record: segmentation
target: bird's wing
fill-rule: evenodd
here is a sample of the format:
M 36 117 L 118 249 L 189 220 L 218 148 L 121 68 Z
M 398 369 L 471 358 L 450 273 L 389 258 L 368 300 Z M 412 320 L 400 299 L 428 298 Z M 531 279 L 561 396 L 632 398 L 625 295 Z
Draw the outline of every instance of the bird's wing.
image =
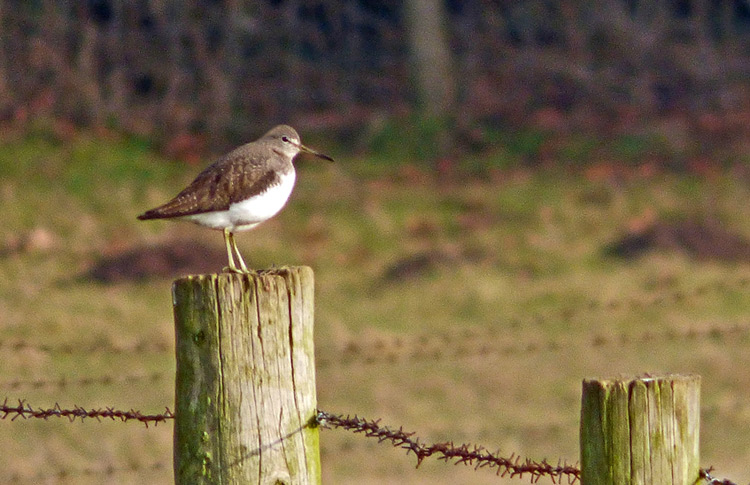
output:
M 138 219 L 153 219 L 179 217 L 209 212 L 227 210 L 232 203 L 238 202 L 259 194 L 271 187 L 280 183 L 279 175 L 271 170 L 264 170 L 260 161 L 255 157 L 236 151 L 230 153 L 202 171 L 190 185 L 168 202 L 141 215 Z

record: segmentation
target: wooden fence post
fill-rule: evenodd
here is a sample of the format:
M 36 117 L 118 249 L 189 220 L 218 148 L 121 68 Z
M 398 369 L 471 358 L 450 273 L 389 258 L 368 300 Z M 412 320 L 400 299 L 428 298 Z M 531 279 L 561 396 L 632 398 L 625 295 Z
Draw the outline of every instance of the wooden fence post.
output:
M 174 445 L 174 471 L 176 484 L 319 484 L 321 475 L 317 428 L 313 424 L 317 412 L 313 340 L 313 272 L 308 266 L 276 269 L 249 275 L 228 274 L 191 276 L 176 280 L 173 285 L 173 299 L 176 330 L 176 387 Z
M 638 484 L 651 485 L 694 485 L 699 477 L 699 406 L 700 376 L 668 375 L 664 376 L 613 380 L 584 380 L 583 385 L 580 437 L 582 485 L 602 484 L 613 485 Z

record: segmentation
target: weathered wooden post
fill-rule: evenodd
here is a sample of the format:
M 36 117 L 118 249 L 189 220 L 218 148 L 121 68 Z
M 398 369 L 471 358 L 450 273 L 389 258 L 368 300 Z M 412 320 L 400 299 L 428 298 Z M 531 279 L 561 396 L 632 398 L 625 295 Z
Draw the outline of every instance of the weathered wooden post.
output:
M 699 406 L 700 376 L 668 375 L 664 376 L 605 380 L 584 380 L 580 437 L 582 485 L 623 485 L 627 484 L 662 485 L 668 484 L 694 485 L 699 477 Z
M 313 272 L 309 267 L 278 268 L 251 275 L 230 274 L 191 276 L 174 281 L 173 299 L 176 328 L 176 390 L 174 444 L 174 471 L 176 484 L 320 484 L 318 428 L 313 425 L 316 412 L 315 376 L 313 338 Z

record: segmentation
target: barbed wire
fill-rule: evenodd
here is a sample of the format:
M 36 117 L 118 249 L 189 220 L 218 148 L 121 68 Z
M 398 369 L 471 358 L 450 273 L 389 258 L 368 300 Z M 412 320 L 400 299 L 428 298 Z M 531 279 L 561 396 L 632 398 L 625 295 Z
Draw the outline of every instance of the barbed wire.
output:
M 506 324 L 512 328 L 520 327 L 525 325 L 532 326 L 544 325 L 551 321 L 570 323 L 572 320 L 603 311 L 640 311 L 659 306 L 692 302 L 699 298 L 706 297 L 713 293 L 724 292 L 731 290 L 742 291 L 750 286 L 750 277 L 742 277 L 733 281 L 719 280 L 699 285 L 691 289 L 675 289 L 660 292 L 656 291 L 640 295 L 633 295 L 625 297 L 608 299 L 590 299 L 582 301 L 574 301 L 572 304 L 548 311 L 541 311 L 508 318 Z
M 122 354 L 166 353 L 171 351 L 172 347 L 168 344 L 164 342 L 155 342 L 152 338 L 148 338 L 125 347 L 104 340 L 100 341 L 87 343 L 81 342 L 60 344 L 38 343 L 27 342 L 19 340 L 0 340 L 0 351 L 6 351 L 21 352 L 30 350 L 43 353 L 54 354 L 64 354 L 69 355 L 83 353 L 89 354 L 94 353 Z
M 559 340 L 543 340 L 522 342 L 498 343 L 497 339 L 508 336 L 508 328 L 519 328 L 526 324 L 538 326 L 554 322 L 569 322 L 584 315 L 601 311 L 634 310 L 642 311 L 654 306 L 689 301 L 717 292 L 750 287 L 750 278 L 743 277 L 731 282 L 720 280 L 698 286 L 690 290 L 681 289 L 646 297 L 634 297 L 606 300 L 592 300 L 577 303 L 575 308 L 569 307 L 550 312 L 530 314 L 523 317 L 509 318 L 504 326 L 477 327 L 443 331 L 438 335 L 428 334 L 374 338 L 362 339 L 350 339 L 329 352 L 337 356 L 332 358 L 319 354 L 317 362 L 320 367 L 341 364 L 394 362 L 451 359 L 487 355 L 550 352 L 570 347 L 571 342 Z M 750 324 L 744 323 L 728 327 L 716 325 L 701 329 L 668 329 L 658 332 L 649 330 L 639 334 L 629 334 L 625 332 L 615 335 L 600 334 L 589 337 L 586 344 L 590 347 L 649 343 L 662 340 L 671 341 L 698 339 L 717 339 L 733 337 L 750 336 Z M 477 344 L 467 347 L 468 343 Z
M 501 477 L 522 478 L 528 475 L 532 484 L 544 477 L 550 478 L 553 483 L 561 483 L 564 478 L 570 484 L 580 481 L 581 471 L 577 466 L 569 465 L 562 459 L 555 466 L 546 460 L 536 461 L 512 453 L 509 457 L 502 457 L 499 452 L 492 453 L 483 446 L 467 444 L 456 445 L 452 442 L 428 444 L 416 437 L 413 432 L 406 432 L 400 425 L 398 429 L 380 425 L 380 419 L 369 420 L 356 416 L 332 414 L 318 409 L 318 414 L 304 426 L 313 427 L 340 428 L 374 438 L 380 443 L 388 442 L 394 447 L 404 449 L 409 453 L 415 453 L 418 468 L 426 458 L 436 455 L 439 460 L 472 466 L 476 470 L 483 468 L 496 468 L 496 474 Z M 77 406 L 69 409 L 63 408 L 57 403 L 51 408 L 35 408 L 20 398 L 17 405 L 9 405 L 6 397 L 0 408 L 0 420 L 11 420 L 35 418 L 47 421 L 50 417 L 67 418 L 69 422 L 90 418 L 99 421 L 103 419 L 125 422 L 133 420 L 143 423 L 147 428 L 152 422 L 154 426 L 175 419 L 174 413 L 166 406 L 164 414 L 145 414 L 132 409 L 127 411 L 111 408 L 87 409 Z M 31 477 L 12 475 L 8 481 L 15 482 L 27 480 L 39 481 L 50 478 L 62 479 L 76 475 L 111 475 L 123 472 L 139 472 L 145 470 L 159 470 L 167 467 L 162 462 L 149 465 L 135 464 L 125 467 L 108 466 L 101 469 L 59 470 L 49 474 L 42 474 Z M 700 469 L 700 477 L 709 485 L 738 485 L 726 479 L 722 480 L 710 476 L 714 467 Z
M 515 340 L 500 342 L 500 331 L 484 332 L 471 331 L 450 337 L 444 336 L 397 337 L 362 340 L 351 340 L 333 357 L 320 354 L 315 361 L 319 368 L 338 365 L 396 363 L 407 361 L 432 361 L 497 355 L 528 354 L 559 351 L 575 345 L 584 345 L 589 348 L 595 348 L 611 346 L 639 345 L 657 342 L 720 341 L 731 339 L 750 339 L 750 323 L 727 325 L 712 325 L 701 328 L 675 329 L 668 328 L 660 331 L 648 330 L 638 333 L 623 332 L 610 335 L 602 333 L 571 339 Z
M 750 277 L 740 277 L 733 281 L 719 280 L 703 284 L 690 289 L 676 289 L 654 295 L 632 296 L 624 298 L 601 300 L 591 299 L 581 302 L 577 302 L 575 307 L 568 307 L 548 312 L 539 312 L 518 317 L 512 317 L 507 320 L 507 325 L 513 328 L 525 325 L 543 325 L 551 320 L 567 322 L 584 315 L 601 311 L 634 310 L 642 310 L 655 306 L 688 301 L 717 292 L 740 289 L 750 286 Z M 82 342 L 59 344 L 26 342 L 19 340 L 0 340 L 0 350 L 18 352 L 30 350 L 45 353 L 67 354 L 92 353 L 125 354 L 163 353 L 172 352 L 172 346 L 165 342 L 156 342 L 150 337 L 126 346 L 104 340 L 93 342 Z M 499 328 L 492 327 L 483 329 L 468 329 L 444 332 L 440 338 L 451 342 L 457 338 L 476 337 L 480 339 L 482 335 L 493 336 L 500 332 Z M 425 334 L 410 337 L 419 341 L 436 338 L 431 334 Z
M 602 333 L 575 339 L 519 340 L 500 342 L 501 333 L 500 329 L 467 329 L 463 332 L 450 335 L 439 335 L 397 336 L 363 340 L 357 339 L 344 343 L 339 351 L 327 350 L 336 356 L 318 355 L 315 364 L 320 368 L 341 365 L 393 363 L 408 361 L 434 361 L 498 355 L 529 354 L 559 351 L 581 343 L 589 348 L 668 342 L 679 342 L 703 340 L 723 341 L 730 339 L 750 339 L 750 323 L 728 325 L 712 325 L 701 328 L 649 330 L 638 333 L 623 332 L 609 335 Z M 158 382 L 167 378 L 165 374 L 157 372 L 148 374 L 120 375 L 110 375 L 95 377 L 72 378 L 63 376 L 55 379 L 14 380 L 0 383 L 0 387 L 10 390 L 52 388 L 62 388 L 73 386 L 109 385 L 142 381 Z
M 641 345 L 650 343 L 703 341 L 750 340 L 750 322 L 731 325 L 711 325 L 700 328 L 649 330 L 637 333 L 622 332 L 618 334 L 599 333 L 571 339 L 522 340 L 500 341 L 500 330 L 496 329 L 481 331 L 468 329 L 461 334 L 432 336 L 422 335 L 414 337 L 402 336 L 362 340 L 351 340 L 343 345 L 339 351 L 328 350 L 329 355 L 323 355 L 321 350 L 315 361 L 318 368 L 359 364 L 372 364 L 429 361 L 503 355 L 545 353 L 563 350 L 575 345 L 583 345 L 592 349 L 610 346 Z M 0 383 L 0 388 L 15 391 L 23 388 L 32 389 L 78 387 L 98 385 L 131 384 L 139 381 L 158 382 L 172 377 L 160 372 L 147 374 L 113 375 L 74 378 L 63 376 L 52 379 L 41 378 L 30 380 L 17 379 Z
M 547 312 L 541 312 L 521 318 L 510 319 L 510 323 L 514 326 L 529 325 L 541 325 L 552 319 L 558 321 L 569 322 L 576 318 L 580 318 L 588 314 L 592 314 L 602 311 L 618 311 L 622 310 L 639 311 L 658 306 L 694 301 L 698 298 L 706 297 L 713 293 L 734 290 L 741 291 L 750 286 L 750 277 L 742 277 L 733 281 L 719 280 L 699 285 L 691 289 L 677 289 L 661 292 L 650 292 L 644 295 L 602 300 L 598 299 L 590 299 L 580 302 L 574 302 L 575 307 L 568 306 Z
M 407 454 L 414 453 L 417 459 L 417 468 L 427 458 L 437 454 L 438 459 L 448 462 L 453 460 L 457 464 L 462 463 L 475 468 L 496 468 L 497 475 L 519 478 L 529 475 L 533 484 L 543 477 L 549 477 L 555 483 L 559 483 L 566 478 L 570 484 L 580 480 L 580 470 L 575 466 L 568 465 L 563 462 L 553 465 L 545 460 L 536 461 L 513 454 L 508 457 L 501 457 L 499 452 L 493 453 L 481 446 L 468 444 L 456 445 L 452 442 L 427 444 L 414 437 L 414 433 L 404 431 L 402 427 L 395 429 L 380 425 L 380 420 L 369 420 L 354 416 L 335 415 L 318 410 L 317 423 L 325 427 L 336 427 L 363 434 L 367 437 L 375 438 L 380 442 L 389 442 L 392 446 L 407 450 Z
M 697 299 L 708 296 L 713 293 L 726 292 L 730 290 L 743 291 L 750 287 L 750 277 L 745 277 L 731 282 L 719 280 L 697 286 L 689 290 L 680 289 L 637 297 L 633 296 L 626 298 L 603 300 L 592 299 L 579 303 L 574 307 L 563 308 L 544 314 L 538 314 L 534 318 L 524 321 L 516 319 L 518 325 L 523 323 L 542 324 L 551 318 L 568 323 L 574 319 L 601 311 L 641 311 L 651 308 L 671 304 L 677 305 L 682 303 L 693 302 Z
M 493 453 L 481 445 L 463 444 L 457 446 L 452 442 L 426 444 L 412 433 L 404 431 L 402 427 L 394 428 L 380 425 L 380 419 L 369 420 L 355 416 L 336 415 L 319 410 L 314 424 L 329 427 L 340 428 L 358 433 L 362 433 L 367 437 L 376 438 L 378 443 L 389 442 L 393 447 L 405 449 L 409 453 L 415 453 L 417 460 L 417 467 L 428 457 L 438 454 L 438 459 L 448 462 L 453 461 L 471 466 L 476 470 L 480 468 L 497 468 L 496 472 L 500 477 L 522 478 L 528 474 L 532 483 L 537 483 L 542 477 L 548 477 L 555 483 L 561 483 L 564 478 L 571 484 L 581 480 L 581 471 L 577 466 L 569 465 L 564 460 L 559 460 L 557 465 L 553 465 L 546 460 L 536 461 L 513 454 L 506 458 L 500 456 L 499 452 Z M 699 476 L 708 485 L 738 485 L 727 479 L 720 480 L 711 476 L 714 467 L 700 469 Z
M 164 413 L 158 414 L 144 414 L 139 411 L 133 410 L 125 411 L 112 408 L 87 409 L 77 406 L 69 409 L 63 408 L 57 403 L 51 408 L 34 408 L 24 400 L 19 399 L 17 405 L 13 406 L 8 404 L 8 397 L 0 407 L 0 419 L 4 420 L 10 417 L 11 421 L 21 418 L 25 419 L 32 418 L 37 418 L 46 420 L 51 417 L 67 418 L 71 423 L 77 419 L 93 418 L 99 421 L 103 419 L 119 420 L 123 422 L 131 420 L 136 420 L 147 426 L 151 423 L 155 425 L 174 419 L 174 413 L 167 407 Z
M 750 338 L 750 322 L 731 325 L 709 325 L 698 328 L 650 330 L 639 332 L 602 333 L 571 339 L 508 340 L 507 332 L 497 327 L 464 329 L 439 335 L 429 334 L 348 341 L 339 349 L 330 351 L 336 356 L 318 356 L 317 367 L 337 365 L 391 363 L 407 361 L 425 361 L 511 354 L 526 354 L 558 351 L 574 345 L 585 345 L 591 348 L 642 344 L 654 342 L 723 341 Z M 498 475 L 521 478 L 528 477 L 534 483 L 546 476 L 556 483 L 567 480 L 569 484 L 580 480 L 580 469 L 564 462 L 553 465 L 545 460 L 535 461 L 512 454 L 508 458 L 489 451 L 483 446 L 450 442 L 427 444 L 409 432 L 380 425 L 380 421 L 320 412 L 316 420 L 323 426 L 340 428 L 363 434 L 415 454 L 418 467 L 426 458 L 434 456 L 447 462 L 462 463 L 476 468 L 495 468 Z M 703 285 L 690 290 L 677 290 L 643 298 L 632 297 L 605 301 L 592 300 L 551 312 L 534 314 L 509 322 L 514 328 L 526 324 L 542 324 L 551 319 L 570 321 L 588 312 L 628 310 L 643 310 L 651 306 L 690 301 L 714 291 L 724 291 L 749 286 L 750 278 L 744 278 L 731 283 L 721 281 Z M 0 419 L 19 419 L 62 417 L 71 421 L 88 418 L 143 422 L 146 427 L 175 419 L 168 407 L 163 414 L 143 414 L 136 410 L 124 411 L 112 408 L 90 409 L 75 406 L 71 409 L 63 409 L 56 402 L 55 407 L 34 409 L 23 399 L 15 406 L 9 406 L 7 397 L 0 408 Z M 0 342 L 0 350 L 21 352 L 28 350 L 57 354 L 100 353 L 122 354 L 165 353 L 172 349 L 168 344 L 144 340 L 125 348 L 106 341 L 78 344 L 35 344 L 17 340 Z M 0 383 L 0 387 L 11 390 L 100 385 L 129 384 L 145 380 L 156 383 L 168 377 L 163 373 L 72 378 L 62 377 L 56 379 L 18 380 Z M 34 480 L 92 474 L 111 475 L 115 473 L 164 468 L 163 464 L 115 468 L 110 466 L 102 469 L 62 470 Z M 737 485 L 727 479 L 721 480 L 711 476 L 712 468 L 701 469 L 700 478 L 710 485 Z M 24 480 L 19 475 L 16 481 Z
M 61 469 L 50 472 L 44 472 L 29 476 L 24 476 L 19 473 L 12 474 L 8 478 L 8 483 L 38 483 L 50 480 L 63 480 L 78 476 L 85 476 L 89 477 L 98 476 L 111 477 L 118 474 L 125 473 L 132 473 L 155 472 L 169 469 L 172 466 L 161 462 L 157 462 L 149 464 L 134 463 L 124 466 L 118 466 L 108 465 L 102 468 Z
M 153 372 L 155 373 L 124 375 L 109 375 L 94 377 L 76 377 L 74 378 L 62 376 L 54 379 L 17 380 L 0 382 L 0 388 L 13 391 L 25 388 L 37 390 L 47 388 L 55 388 L 62 389 L 68 387 L 82 387 L 98 385 L 103 386 L 118 384 L 131 384 L 141 381 L 145 381 L 153 383 L 163 380 L 167 378 L 167 374 L 160 372 Z

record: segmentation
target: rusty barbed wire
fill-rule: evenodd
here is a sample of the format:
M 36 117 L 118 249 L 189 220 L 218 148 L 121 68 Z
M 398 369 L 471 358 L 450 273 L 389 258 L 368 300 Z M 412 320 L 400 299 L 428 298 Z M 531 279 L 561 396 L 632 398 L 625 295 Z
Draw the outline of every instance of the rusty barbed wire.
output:
M 63 408 L 57 403 L 51 408 L 34 408 L 24 400 L 19 399 L 17 405 L 13 406 L 8 404 L 8 397 L 0 407 L 0 419 L 4 420 L 10 418 L 12 422 L 19 418 L 37 418 L 46 420 L 51 417 L 67 418 L 71 423 L 77 419 L 93 418 L 99 421 L 103 419 L 119 420 L 123 422 L 134 420 L 141 422 L 147 427 L 151 423 L 157 425 L 175 418 L 173 413 L 167 406 L 164 413 L 156 414 L 144 414 L 139 411 L 133 410 L 125 411 L 112 408 L 87 409 L 77 406 L 69 409 Z
M 612 335 L 601 333 L 589 336 L 584 340 L 580 338 L 570 339 L 557 339 L 499 342 L 494 340 L 501 337 L 499 329 L 488 332 L 471 331 L 448 338 L 444 335 L 434 336 L 402 337 L 382 338 L 365 342 L 361 340 L 352 340 L 345 344 L 341 350 L 337 351 L 335 357 L 319 355 L 316 361 L 319 368 L 336 365 L 395 363 L 407 361 L 432 361 L 498 355 L 529 354 L 559 351 L 570 347 L 575 344 L 595 348 L 611 346 L 638 345 L 656 342 L 721 341 L 744 338 L 750 340 L 750 323 L 727 325 L 712 325 L 701 328 L 650 330 L 637 333 L 622 332 Z
M 24 476 L 18 473 L 13 474 L 8 477 L 8 483 L 38 483 L 50 480 L 63 480 L 78 476 L 92 477 L 97 476 L 111 477 L 123 473 L 135 473 L 154 472 L 171 469 L 171 465 L 159 462 L 148 464 L 144 464 L 134 463 L 124 466 L 119 467 L 108 465 L 102 468 L 61 469 L 55 471 L 47 472 L 43 472 L 30 476 Z
M 418 468 L 426 458 L 437 455 L 439 460 L 472 466 L 476 470 L 483 468 L 496 468 L 496 474 L 501 477 L 522 478 L 528 474 L 532 483 L 537 483 L 542 478 L 546 477 L 556 484 L 566 480 L 570 485 L 581 480 L 581 470 L 577 466 L 569 465 L 561 458 L 555 466 L 546 460 L 536 461 L 512 453 L 509 457 L 503 457 L 497 452 L 493 453 L 483 446 L 467 444 L 456 445 L 452 442 L 428 444 L 415 437 L 413 432 L 406 432 L 401 425 L 397 429 L 380 425 L 380 419 L 368 420 L 357 416 L 337 415 L 318 410 L 317 415 L 307 423 L 305 427 L 323 426 L 329 428 L 340 428 L 377 439 L 379 443 L 388 442 L 394 447 L 404 449 L 409 453 L 415 453 Z M 167 406 L 164 413 L 154 414 L 145 414 L 135 410 L 124 411 L 112 408 L 86 409 L 77 405 L 70 409 L 63 408 L 57 403 L 51 408 L 35 408 L 20 398 L 17 405 L 9 405 L 7 396 L 0 408 L 0 420 L 11 420 L 35 418 L 47 420 L 51 417 L 66 418 L 71 422 L 88 418 L 95 419 L 99 422 L 103 419 L 125 422 L 133 420 L 143 423 L 147 428 L 152 422 L 154 426 L 174 419 L 174 414 Z M 61 479 L 79 475 L 103 475 L 108 476 L 124 472 L 156 471 L 166 468 L 165 464 L 159 462 L 150 465 L 134 464 L 124 467 L 109 466 L 99 469 L 60 470 L 27 478 L 17 474 L 9 476 L 9 482 L 15 483 L 31 480 L 35 482 L 51 478 Z M 720 480 L 711 476 L 714 467 L 700 469 L 700 478 L 708 485 L 738 485 L 727 479 Z
M 460 330 L 436 336 L 428 334 L 405 337 L 382 338 L 371 341 L 352 340 L 345 344 L 336 357 L 318 356 L 318 367 L 359 363 L 368 364 L 465 358 L 488 355 L 524 354 L 559 351 L 575 344 L 598 348 L 660 342 L 717 341 L 750 339 L 750 322 L 731 325 L 710 325 L 699 328 L 650 330 L 636 333 L 597 334 L 581 339 L 514 340 L 502 342 L 496 340 L 507 335 L 498 328 Z M 553 465 L 545 460 L 535 461 L 512 454 L 508 458 L 489 451 L 482 446 L 467 444 L 456 445 L 451 442 L 426 444 L 409 432 L 380 425 L 380 420 L 368 420 L 354 416 L 334 415 L 319 411 L 318 423 L 324 426 L 337 427 L 363 434 L 415 454 L 418 467 L 425 458 L 434 456 L 447 462 L 462 463 L 476 468 L 496 468 L 497 475 L 521 478 L 528 477 L 534 483 L 546 476 L 555 483 L 580 481 L 580 469 L 563 462 Z M 718 282 L 697 287 L 690 291 L 677 290 L 644 299 L 628 298 L 618 300 L 582 302 L 578 306 L 512 320 L 513 326 L 543 323 L 552 318 L 568 321 L 589 312 L 645 309 L 650 306 L 682 302 L 714 292 L 749 286 L 750 279 L 744 278 L 734 283 Z M 35 410 L 23 399 L 15 406 L 9 406 L 7 397 L 0 408 L 0 419 L 37 418 L 63 417 L 71 421 L 87 418 L 142 422 L 147 428 L 152 422 L 155 426 L 175 418 L 169 407 L 163 414 L 143 414 L 136 410 L 125 411 L 109 408 L 87 410 L 76 405 L 71 409 L 61 408 L 57 402 L 53 408 Z M 127 347 L 117 346 L 110 342 L 97 342 L 89 344 L 36 344 L 20 341 L 0 341 L 0 350 L 21 351 L 30 350 L 48 353 L 72 354 L 98 352 L 115 354 L 164 353 L 172 348 L 166 344 L 143 341 Z M 17 380 L 0 383 L 0 388 L 12 389 L 127 384 L 145 380 L 156 382 L 172 376 L 162 373 L 73 378 L 41 379 L 30 381 Z M 111 474 L 138 469 L 108 467 L 100 470 L 56 471 L 50 478 L 63 478 L 75 474 Z M 737 485 L 730 481 L 711 477 L 712 467 L 700 471 L 700 477 L 707 485 Z
M 340 428 L 358 433 L 362 433 L 367 437 L 376 438 L 379 443 L 388 442 L 394 447 L 404 449 L 409 453 L 415 453 L 417 460 L 417 467 L 428 457 L 438 454 L 438 459 L 447 462 L 453 461 L 471 466 L 476 470 L 480 468 L 497 468 L 496 474 L 502 477 L 521 478 L 528 474 L 532 483 L 537 483 L 542 477 L 548 477 L 555 483 L 561 483 L 564 478 L 571 484 L 581 481 L 581 470 L 577 466 L 569 465 L 563 460 L 559 460 L 557 465 L 553 465 L 546 460 L 536 461 L 513 454 L 506 458 L 500 456 L 499 452 L 493 453 L 481 445 L 462 444 L 457 446 L 452 442 L 427 444 L 414 437 L 414 432 L 406 432 L 400 425 L 397 429 L 380 425 L 380 419 L 369 420 L 356 416 L 332 414 L 319 410 L 313 424 L 328 427 Z M 714 467 L 700 469 L 699 476 L 708 485 L 738 485 L 727 479 L 720 480 L 711 476 Z
M 417 468 L 427 458 L 434 455 L 445 462 L 454 461 L 456 465 L 462 463 L 476 468 L 496 468 L 497 475 L 504 477 L 522 478 L 528 474 L 532 483 L 537 483 L 542 477 L 548 477 L 555 483 L 560 483 L 566 478 L 569 484 L 580 480 L 580 469 L 561 461 L 555 466 L 545 460 L 536 461 L 513 454 L 508 457 L 501 457 L 499 452 L 493 453 L 481 446 L 468 444 L 456 445 L 452 442 L 427 444 L 414 437 L 414 433 L 404 431 L 402 427 L 395 429 L 380 425 L 380 420 L 369 420 L 354 416 L 335 415 L 318 410 L 317 423 L 323 426 L 341 428 L 375 438 L 380 442 L 389 442 L 392 446 L 403 449 L 410 453 L 414 453 L 417 459 Z
M 13 391 L 25 388 L 35 390 L 49 388 L 54 388 L 63 389 L 67 387 L 82 387 L 98 385 L 103 386 L 118 384 L 131 384 L 141 381 L 146 381 L 152 383 L 173 377 L 161 372 L 154 372 L 156 373 L 124 375 L 109 375 L 94 377 L 80 377 L 72 378 L 63 376 L 55 379 L 16 380 L 3 382 L 0 382 L 0 389 L 9 390 Z
M 500 425 L 494 426 L 489 423 L 484 427 L 472 428 L 476 435 L 482 436 L 495 435 L 504 436 L 508 435 L 515 436 L 521 436 L 528 433 L 533 433 L 534 438 L 541 441 L 552 439 L 556 439 L 565 434 L 574 434 L 578 431 L 580 424 L 578 419 L 572 419 L 570 423 L 557 424 L 555 423 L 542 423 L 532 424 L 528 423 L 512 425 Z M 361 444 L 366 445 L 366 442 L 355 442 L 347 440 L 342 442 L 334 444 L 330 442 L 321 442 L 320 447 L 322 453 L 333 453 L 350 452 L 357 446 Z

